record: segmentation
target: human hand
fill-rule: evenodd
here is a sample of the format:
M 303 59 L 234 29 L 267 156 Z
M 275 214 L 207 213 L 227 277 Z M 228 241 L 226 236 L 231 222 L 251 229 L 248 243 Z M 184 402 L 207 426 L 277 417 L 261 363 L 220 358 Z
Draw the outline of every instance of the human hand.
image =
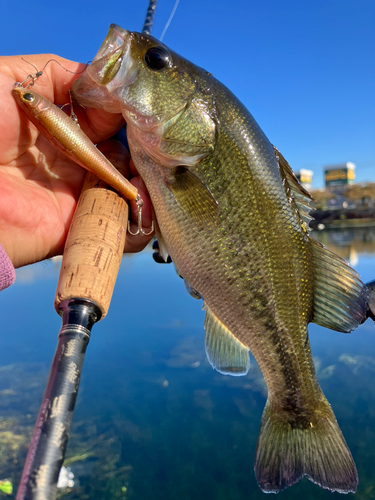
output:
M 0 99 L 2 111 L 0 118 L 0 241 L 15 266 L 19 267 L 57 255 L 62 254 L 66 238 L 82 186 L 86 171 L 55 148 L 35 127 L 17 105 L 11 93 L 15 81 L 23 81 L 34 70 L 19 56 L 12 57 L 0 57 Z M 42 75 L 34 84 L 35 90 L 59 106 L 69 102 L 69 90 L 73 82 L 86 66 L 57 56 L 44 54 L 25 57 L 41 71 L 48 61 L 53 59 L 59 62 L 62 66 L 52 61 L 46 67 Z M 94 143 L 99 143 L 110 137 L 120 129 L 124 122 L 121 114 L 110 114 L 101 110 L 74 108 L 81 127 Z M 119 162 L 129 166 L 133 177 L 131 181 L 138 189 L 144 202 L 142 215 L 144 228 L 150 227 L 152 219 L 151 204 L 146 190 L 125 147 L 116 141 L 106 141 L 102 148 Z M 125 252 L 136 252 L 142 250 L 151 237 L 127 235 Z M 131 216 L 135 223 L 137 219 L 137 210 L 134 202 L 131 202 Z

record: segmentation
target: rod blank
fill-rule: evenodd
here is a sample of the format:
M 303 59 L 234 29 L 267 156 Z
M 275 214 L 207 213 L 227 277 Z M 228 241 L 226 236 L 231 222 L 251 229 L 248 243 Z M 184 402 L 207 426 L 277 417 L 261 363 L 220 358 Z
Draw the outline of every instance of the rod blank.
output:
M 57 347 L 53 360 L 46 388 L 35 426 L 24 469 L 17 495 L 17 500 L 52 500 L 56 498 L 58 476 L 64 459 L 72 416 L 75 405 L 85 352 L 90 339 L 91 327 L 101 318 L 101 312 L 97 305 L 90 301 L 76 299 L 66 301 L 60 304 L 60 308 L 62 316 L 62 326 L 59 334 Z

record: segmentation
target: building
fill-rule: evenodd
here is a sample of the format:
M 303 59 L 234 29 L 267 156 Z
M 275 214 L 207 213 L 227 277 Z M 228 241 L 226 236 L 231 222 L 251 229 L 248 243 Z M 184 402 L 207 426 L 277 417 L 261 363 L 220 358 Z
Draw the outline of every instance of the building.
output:
M 301 184 L 306 190 L 310 190 L 312 186 L 312 183 L 313 171 L 305 169 L 300 169 L 300 170 L 295 173 L 295 174 L 297 178 Z
M 336 192 L 340 192 L 344 190 L 347 185 L 354 184 L 355 178 L 355 164 L 350 162 L 341 164 L 328 166 L 324 167 L 325 187 L 330 190 Z

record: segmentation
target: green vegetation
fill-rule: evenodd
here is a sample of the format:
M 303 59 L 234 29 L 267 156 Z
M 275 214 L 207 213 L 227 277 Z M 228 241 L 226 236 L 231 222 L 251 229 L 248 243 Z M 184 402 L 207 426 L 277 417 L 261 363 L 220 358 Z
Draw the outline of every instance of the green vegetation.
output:
M 347 200 L 356 203 L 360 207 L 364 208 L 375 203 L 375 183 L 368 182 L 364 183 L 350 185 L 346 187 L 342 194 Z M 326 210 L 328 200 L 333 200 L 337 198 L 337 194 L 327 189 L 318 189 L 314 190 L 311 190 L 311 194 L 316 201 L 316 210 Z

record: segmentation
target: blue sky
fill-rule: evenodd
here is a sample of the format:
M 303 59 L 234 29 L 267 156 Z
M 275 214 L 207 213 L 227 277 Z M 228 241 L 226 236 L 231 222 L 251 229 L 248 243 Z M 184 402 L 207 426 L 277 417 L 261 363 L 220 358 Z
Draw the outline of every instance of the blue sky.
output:
M 314 170 L 313 188 L 323 186 L 323 166 L 350 161 L 356 164 L 357 181 L 375 180 L 375 60 L 375 2 L 371 0 L 316 0 L 312 1 L 278 0 L 238 0 L 230 2 L 222 0 L 181 0 L 177 11 L 163 41 L 174 50 L 212 73 L 232 90 L 248 108 L 272 142 L 284 155 L 294 169 L 307 168 Z M 0 24 L 0 47 L 2 55 L 53 53 L 78 61 L 87 62 L 93 58 L 107 32 L 109 24 L 114 22 L 127 29 L 141 31 L 148 0 L 128 0 L 120 2 L 76 1 L 67 0 L 57 3 L 42 1 L 35 3 L 20 0 L 3 6 Z M 159 0 L 152 35 L 159 37 L 174 5 L 174 0 Z

